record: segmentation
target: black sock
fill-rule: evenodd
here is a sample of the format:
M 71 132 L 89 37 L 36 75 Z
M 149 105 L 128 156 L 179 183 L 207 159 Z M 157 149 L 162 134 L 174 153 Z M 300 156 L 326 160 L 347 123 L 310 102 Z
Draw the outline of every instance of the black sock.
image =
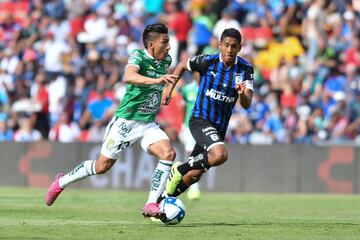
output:
M 158 197 L 157 202 L 158 203 L 159 203 L 164 199 L 167 197 L 168 197 L 168 196 L 165 191 Z
M 189 157 L 189 160 L 185 163 L 182 164 L 178 166 L 178 171 L 183 175 L 184 175 L 191 170 L 198 169 L 202 169 L 206 171 L 212 166 L 209 165 L 207 152 L 202 152 L 198 154 L 199 155 Z
M 189 186 L 186 185 L 182 179 L 178 184 L 173 194 L 168 196 L 178 197 L 176 196 L 178 196 L 187 190 Z
M 179 196 L 179 195 L 187 190 L 189 186 L 186 185 L 182 179 L 178 184 L 174 193 L 172 194 L 171 195 L 166 193 L 166 191 L 165 191 L 158 197 L 157 202 L 158 203 L 159 203 L 164 199 L 167 197 L 171 196 L 175 197 Z

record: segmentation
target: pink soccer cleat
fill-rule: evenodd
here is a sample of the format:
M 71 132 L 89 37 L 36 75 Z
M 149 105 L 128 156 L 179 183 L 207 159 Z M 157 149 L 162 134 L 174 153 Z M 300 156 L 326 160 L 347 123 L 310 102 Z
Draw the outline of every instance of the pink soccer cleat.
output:
M 47 206 L 51 206 L 55 201 L 60 194 L 64 189 L 59 186 L 59 178 L 63 176 L 64 175 L 63 173 L 59 173 L 56 177 L 54 182 L 52 183 L 48 189 L 46 196 L 45 202 Z
M 157 219 L 161 219 L 165 217 L 167 215 L 162 211 L 160 210 L 159 205 L 158 203 L 148 203 L 150 204 L 146 204 L 142 210 L 143 213 L 142 213 L 144 217 L 152 217 Z

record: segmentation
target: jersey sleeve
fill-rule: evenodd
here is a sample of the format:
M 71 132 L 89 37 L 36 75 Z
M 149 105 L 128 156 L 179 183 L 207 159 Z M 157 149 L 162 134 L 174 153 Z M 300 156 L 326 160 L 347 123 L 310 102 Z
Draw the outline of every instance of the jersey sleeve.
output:
M 139 68 L 140 68 L 142 60 L 142 59 L 138 50 L 136 50 L 132 52 L 127 62 L 127 65 L 124 67 L 131 66 L 135 66 Z
M 187 69 L 190 71 L 196 71 L 201 73 L 205 71 L 208 64 L 207 63 L 209 59 L 209 55 L 199 55 L 197 56 L 193 56 L 188 59 L 187 65 Z
M 250 65 L 246 71 L 245 74 L 246 88 L 249 89 L 253 90 L 254 91 L 253 85 L 254 77 L 254 70 L 253 66 Z

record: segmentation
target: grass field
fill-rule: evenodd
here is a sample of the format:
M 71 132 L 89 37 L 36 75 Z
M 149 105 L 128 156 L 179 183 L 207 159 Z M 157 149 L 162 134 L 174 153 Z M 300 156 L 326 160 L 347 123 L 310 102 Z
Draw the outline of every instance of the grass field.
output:
M 152 239 L 187 240 L 208 239 L 235 240 L 244 239 L 302 239 L 306 240 L 319 239 L 329 240 L 334 239 L 360 239 L 360 196 L 352 195 L 296 195 L 274 194 L 246 194 L 204 193 L 199 201 L 191 202 L 182 197 L 187 208 L 185 219 L 177 226 L 166 226 L 161 223 L 155 223 L 142 217 L 140 210 L 147 196 L 147 192 L 130 192 L 116 191 L 67 189 L 52 207 L 46 207 L 43 202 L 45 189 L 15 188 L 1 188 L 0 190 L 0 239 L 99 239 L 103 240 L 112 239 L 129 239 L 133 240 Z

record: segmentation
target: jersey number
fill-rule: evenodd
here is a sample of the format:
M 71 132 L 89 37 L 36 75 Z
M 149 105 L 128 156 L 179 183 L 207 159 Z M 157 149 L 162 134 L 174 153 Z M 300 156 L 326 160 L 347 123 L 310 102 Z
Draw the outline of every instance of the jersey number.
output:
M 124 141 L 126 142 L 121 142 L 118 147 L 118 150 L 122 151 L 122 150 L 126 148 L 130 145 L 130 141 Z

